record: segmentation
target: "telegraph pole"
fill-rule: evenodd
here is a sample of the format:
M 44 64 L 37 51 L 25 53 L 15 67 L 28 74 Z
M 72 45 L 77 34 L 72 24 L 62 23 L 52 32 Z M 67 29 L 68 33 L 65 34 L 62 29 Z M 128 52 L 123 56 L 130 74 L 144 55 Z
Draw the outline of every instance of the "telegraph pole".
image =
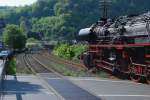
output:
M 108 17 L 109 8 L 111 4 L 111 0 L 100 0 L 100 4 L 101 14 L 101 18 L 103 19 L 107 19 Z

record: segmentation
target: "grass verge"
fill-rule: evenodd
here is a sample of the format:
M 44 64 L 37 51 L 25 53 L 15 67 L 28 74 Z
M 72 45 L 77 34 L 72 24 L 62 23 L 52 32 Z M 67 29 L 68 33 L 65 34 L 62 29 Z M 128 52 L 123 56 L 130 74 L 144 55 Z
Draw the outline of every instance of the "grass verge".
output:
M 16 75 L 16 61 L 15 57 L 10 58 L 7 62 L 6 60 L 6 73 L 9 75 Z
M 52 66 L 50 67 L 52 67 L 57 71 L 61 73 L 66 76 L 70 76 L 77 77 L 85 76 L 86 72 L 86 71 L 80 69 L 76 71 L 72 70 L 68 68 L 64 65 L 59 64 L 51 62 Z

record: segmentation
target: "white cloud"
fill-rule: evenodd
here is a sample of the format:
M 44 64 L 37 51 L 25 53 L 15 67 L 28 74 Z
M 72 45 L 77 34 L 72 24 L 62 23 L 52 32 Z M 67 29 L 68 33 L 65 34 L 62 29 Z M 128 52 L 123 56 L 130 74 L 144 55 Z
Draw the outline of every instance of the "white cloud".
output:
M 0 0 L 0 6 L 21 6 L 28 5 L 32 4 L 38 0 Z

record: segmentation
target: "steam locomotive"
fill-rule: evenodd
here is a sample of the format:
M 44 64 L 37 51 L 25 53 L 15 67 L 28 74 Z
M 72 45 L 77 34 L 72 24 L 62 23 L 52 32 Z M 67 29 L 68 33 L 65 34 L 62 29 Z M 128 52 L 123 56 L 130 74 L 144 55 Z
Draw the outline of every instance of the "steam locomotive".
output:
M 120 73 L 121 75 L 125 75 L 129 76 L 132 80 L 137 82 L 141 81 L 141 79 L 145 78 L 150 85 L 150 12 L 141 15 L 135 16 L 134 15 L 130 16 L 121 16 L 114 20 L 110 19 L 101 20 L 97 22 L 90 27 L 89 28 L 81 29 L 79 32 L 79 36 L 80 40 L 88 42 L 88 49 L 86 52 L 82 53 L 81 58 L 83 61 L 85 66 L 89 69 L 95 67 L 98 69 L 103 69 L 111 72 L 114 74 Z

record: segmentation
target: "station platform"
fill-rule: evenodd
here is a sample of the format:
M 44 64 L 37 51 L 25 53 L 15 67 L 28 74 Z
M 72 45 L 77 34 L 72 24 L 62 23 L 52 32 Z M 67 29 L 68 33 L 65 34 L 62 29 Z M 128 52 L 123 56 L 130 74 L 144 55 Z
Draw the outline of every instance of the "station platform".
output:
M 136 83 L 128 80 L 125 80 L 103 79 L 91 77 L 81 77 L 76 78 L 70 77 L 69 79 L 75 84 L 90 92 L 95 95 L 99 97 L 103 100 L 150 100 L 150 85 L 140 83 Z
M 4 95 L 3 100 L 60 100 L 60 96 L 59 98 L 58 95 L 51 89 L 49 88 L 51 87 L 47 87 L 47 85 L 42 81 L 35 76 L 33 75 L 23 75 L 19 76 L 7 76 L 5 81 L 4 84 Z
M 150 100 L 150 86 L 145 84 L 131 82 L 131 81 L 104 79 L 97 78 L 93 77 L 76 77 L 78 78 L 72 77 L 65 77 L 69 80 L 74 84 L 84 90 L 100 98 L 99 100 Z M 61 81 L 62 79 L 55 77 L 49 77 L 48 75 L 45 77 L 44 78 L 45 81 L 41 81 L 40 79 L 33 75 L 21 75 L 17 76 L 7 76 L 5 83 L 4 96 L 3 100 L 66 100 L 60 96 L 64 94 L 58 91 L 62 88 L 57 84 L 55 85 L 59 87 L 59 89 L 56 88 L 54 84 L 49 83 L 48 80 L 54 80 Z M 76 90 L 75 88 L 75 90 L 76 93 L 73 94 L 81 93 Z M 68 89 L 66 84 L 66 87 L 62 87 L 65 89 Z M 88 99 L 91 100 L 97 100 L 95 99 Z M 78 100 L 81 100 L 79 97 Z M 69 86 L 71 89 L 72 87 L 71 85 L 71 87 Z M 66 90 L 66 94 L 67 92 L 67 90 Z M 65 99 L 68 100 L 70 99 Z

